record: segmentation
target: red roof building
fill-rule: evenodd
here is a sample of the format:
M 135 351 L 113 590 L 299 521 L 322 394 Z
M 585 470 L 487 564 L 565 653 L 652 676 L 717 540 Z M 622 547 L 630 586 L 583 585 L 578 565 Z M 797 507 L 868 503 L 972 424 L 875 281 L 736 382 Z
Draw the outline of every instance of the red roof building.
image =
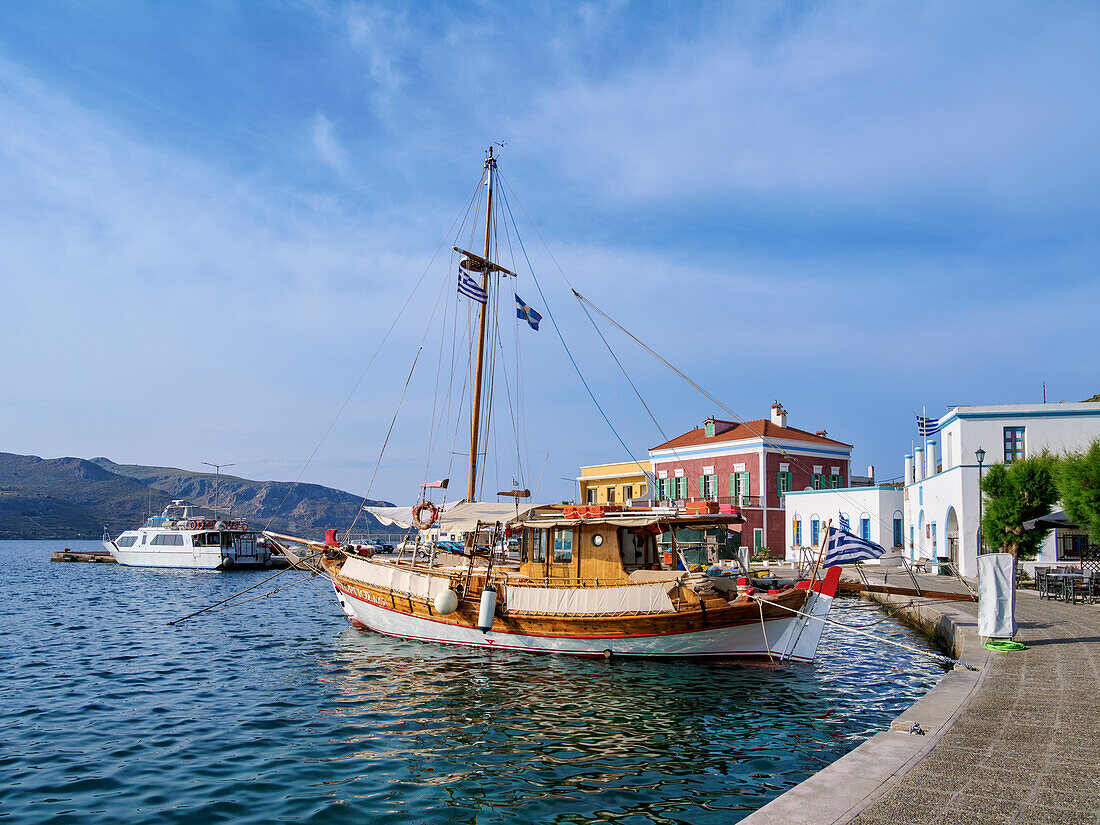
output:
M 824 429 L 813 433 L 787 425 L 787 413 L 777 401 L 772 407 L 770 419 L 741 422 L 707 419 L 702 426 L 650 449 L 657 499 L 677 501 L 707 500 L 740 506 L 746 520 L 741 539 L 756 552 L 765 547 L 774 555 L 782 557 L 784 551 L 785 533 L 783 493 L 795 490 L 848 487 L 852 445 L 828 438 Z

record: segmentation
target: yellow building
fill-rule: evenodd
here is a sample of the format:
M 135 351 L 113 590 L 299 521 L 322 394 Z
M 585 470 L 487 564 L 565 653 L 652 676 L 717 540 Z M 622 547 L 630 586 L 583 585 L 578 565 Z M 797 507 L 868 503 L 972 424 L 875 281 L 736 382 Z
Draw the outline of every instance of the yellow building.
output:
M 652 463 L 647 459 L 640 462 L 624 462 L 580 467 L 581 474 L 577 479 L 579 490 L 578 504 L 604 505 L 609 504 L 627 504 L 634 499 L 645 499 L 648 494 L 647 475 L 652 475 Z

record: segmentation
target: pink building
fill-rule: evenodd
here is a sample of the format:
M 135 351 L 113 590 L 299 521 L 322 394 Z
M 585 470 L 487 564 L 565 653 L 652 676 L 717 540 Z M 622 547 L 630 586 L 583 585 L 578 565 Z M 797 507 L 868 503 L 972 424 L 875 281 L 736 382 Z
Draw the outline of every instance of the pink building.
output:
M 849 470 L 852 446 L 829 438 L 823 429 L 814 433 L 787 426 L 787 411 L 777 402 L 772 406 L 771 418 L 739 423 L 708 418 L 702 426 L 649 450 L 658 499 L 675 501 L 710 500 L 725 504 L 739 504 L 746 519 L 741 540 L 755 549 L 766 546 L 773 555 L 783 556 L 785 533 L 783 494 L 788 491 L 848 487 L 850 480 Z

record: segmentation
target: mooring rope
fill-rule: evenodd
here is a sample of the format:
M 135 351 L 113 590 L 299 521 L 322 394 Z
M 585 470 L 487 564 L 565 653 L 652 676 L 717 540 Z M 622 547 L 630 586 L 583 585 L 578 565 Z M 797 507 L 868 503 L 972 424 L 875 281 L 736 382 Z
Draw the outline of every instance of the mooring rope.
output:
M 788 607 L 777 602 L 769 602 L 769 605 L 785 610 L 808 619 L 812 619 L 844 629 L 856 634 L 865 636 L 880 642 L 891 645 L 925 656 L 939 659 L 972 671 L 980 671 L 980 668 L 967 664 L 959 660 L 935 651 L 922 650 L 913 646 L 877 635 L 826 617 L 818 617 L 800 610 Z

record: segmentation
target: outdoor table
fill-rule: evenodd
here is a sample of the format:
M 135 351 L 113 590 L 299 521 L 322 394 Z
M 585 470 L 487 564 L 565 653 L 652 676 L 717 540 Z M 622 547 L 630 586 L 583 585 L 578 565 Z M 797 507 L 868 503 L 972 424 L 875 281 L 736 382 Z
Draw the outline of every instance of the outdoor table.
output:
M 1066 580 L 1083 581 L 1084 577 L 1083 572 L 1053 572 L 1047 574 L 1048 578 L 1063 584 L 1063 592 L 1056 597 L 1064 601 L 1066 594 L 1064 588 L 1064 583 Z

